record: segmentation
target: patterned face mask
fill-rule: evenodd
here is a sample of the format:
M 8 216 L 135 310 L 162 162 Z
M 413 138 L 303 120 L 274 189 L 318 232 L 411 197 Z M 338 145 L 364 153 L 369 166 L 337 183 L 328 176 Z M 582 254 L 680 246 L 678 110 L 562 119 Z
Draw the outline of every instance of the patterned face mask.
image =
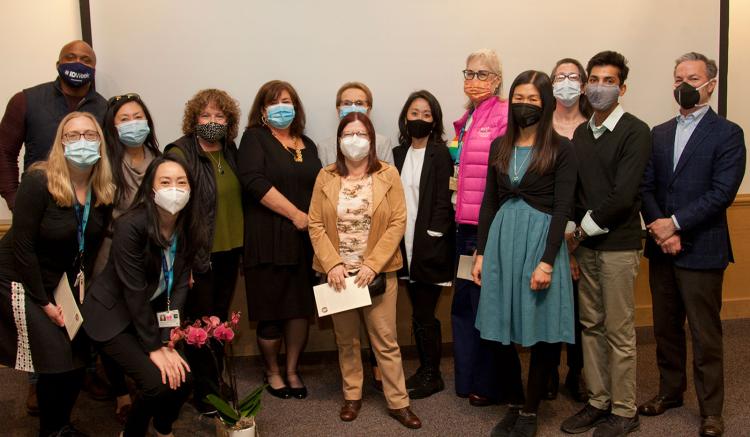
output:
M 213 143 L 218 141 L 225 137 L 227 133 L 227 126 L 225 125 L 214 122 L 208 122 L 210 123 L 196 125 L 195 130 L 197 135 L 201 138 L 209 142 Z

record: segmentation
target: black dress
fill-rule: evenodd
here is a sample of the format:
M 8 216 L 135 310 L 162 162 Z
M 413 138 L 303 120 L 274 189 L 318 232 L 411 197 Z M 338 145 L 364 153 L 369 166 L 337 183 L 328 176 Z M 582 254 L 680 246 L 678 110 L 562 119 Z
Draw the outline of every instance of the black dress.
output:
M 89 349 L 85 334 L 79 333 L 71 343 L 64 327 L 56 327 L 41 308 L 54 300 L 53 293 L 63 273 L 67 273 L 70 284 L 75 293 L 74 281 L 79 270 L 77 231 L 77 220 L 74 207 L 59 207 L 48 191 L 46 174 L 41 171 L 32 171 L 24 174 L 18 190 L 12 227 L 0 242 L 0 363 L 17 369 L 42 373 L 57 373 L 69 371 L 83 366 Z M 90 280 L 92 268 L 111 216 L 111 206 L 96 206 L 96 195 L 92 192 L 91 207 L 85 232 L 84 273 Z
M 276 189 L 301 211 L 308 212 L 314 184 L 321 165 L 315 144 L 309 138 L 302 136 L 305 147 L 302 151 L 302 162 L 295 162 L 293 154 L 282 146 L 267 128 L 249 128 L 243 134 L 237 157 L 238 176 L 243 190 L 244 228 L 244 263 L 249 320 L 277 320 L 312 316 L 315 308 L 312 287 L 315 283 L 315 275 L 312 269 L 313 251 L 307 230 L 298 231 L 291 221 L 262 205 L 260 201 L 272 187 Z

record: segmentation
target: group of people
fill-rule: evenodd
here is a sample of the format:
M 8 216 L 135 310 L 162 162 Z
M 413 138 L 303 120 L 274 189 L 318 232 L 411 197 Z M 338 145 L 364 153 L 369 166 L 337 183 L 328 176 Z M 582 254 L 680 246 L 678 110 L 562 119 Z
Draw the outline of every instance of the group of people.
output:
M 691 327 L 702 436 L 722 436 L 723 379 L 720 310 L 723 272 L 732 257 L 726 214 L 745 172 L 745 147 L 742 129 L 713 112 L 708 102 L 716 86 L 717 64 L 699 53 L 687 53 L 676 60 L 673 92 L 680 114 L 652 129 L 620 106 L 629 68 L 623 55 L 609 50 L 595 54 L 584 67 L 577 59 L 562 58 L 549 73 L 527 70 L 513 80 L 506 100 L 501 96 L 503 76 L 498 55 L 487 48 L 469 54 L 463 71 L 466 111 L 454 124 L 456 137 L 446 142 L 442 109 L 435 95 L 423 89 L 409 94 L 398 117 L 398 145 L 376 132 L 369 117 L 374 101 L 369 87 L 356 81 L 343 84 L 335 97 L 339 121 L 335 137 L 317 144 L 305 135 L 305 110 L 292 84 L 277 80 L 265 83 L 255 96 L 238 148 L 235 142 L 241 122 L 238 102 L 221 89 L 202 89 L 185 104 L 181 137 L 161 149 L 154 134 L 154 120 L 139 94 L 122 94 L 106 100 L 94 90 L 96 56 L 88 44 L 77 40 L 64 46 L 57 62 L 59 78 L 14 95 L 0 124 L 0 192 L 13 212 L 13 225 L 0 243 L 0 363 L 30 372 L 42 436 L 84 435 L 70 424 L 70 414 L 87 374 L 98 359 L 117 398 L 116 412 L 124 425 L 123 436 L 144 436 L 151 423 L 158 436 L 167 436 L 191 392 L 198 412 L 212 414 L 204 396 L 224 390 L 221 343 L 214 341 L 205 348 L 170 347 L 170 317 L 189 323 L 209 315 L 226 320 L 240 267 L 244 271 L 249 319 L 257 322 L 257 340 L 269 394 L 285 399 L 309 396 L 298 366 L 315 308 L 312 287 L 323 282 L 341 291 L 348 276 L 359 286 L 380 284 L 370 306 L 332 315 L 342 380 L 341 421 L 355 421 L 361 409 L 364 379 L 359 322 L 364 319 L 375 384 L 385 395 L 389 415 L 408 428 L 422 427 L 409 400 L 426 398 L 445 389 L 440 367 L 443 329 L 435 313 L 442 287 L 454 286 L 451 314 L 456 395 L 477 406 L 505 403 L 508 409 L 491 432 L 493 436 L 535 436 L 541 399 L 557 397 L 561 344 L 567 344 L 567 389 L 585 407 L 561 424 L 562 431 L 579 434 L 595 427 L 594 436 L 622 436 L 639 428 L 639 415 L 657 415 L 682 404 L 686 383 L 685 318 Z M 645 220 L 660 381 L 657 396 L 637 407 L 635 396 L 634 284 L 642 251 L 641 215 Z M 412 306 L 412 326 L 421 365 L 406 378 L 396 333 L 396 308 L 399 279 L 405 284 Z M 85 319 L 81 331 L 70 340 L 61 307 L 53 296 L 65 277 Z M 527 385 L 523 385 L 518 345 L 532 350 Z M 469 258 L 472 279 L 456 276 L 457 265 Z M 24 174 L 18 183 L 17 157 L 24 144 Z M 131 398 L 125 376 L 133 379 L 139 394 Z

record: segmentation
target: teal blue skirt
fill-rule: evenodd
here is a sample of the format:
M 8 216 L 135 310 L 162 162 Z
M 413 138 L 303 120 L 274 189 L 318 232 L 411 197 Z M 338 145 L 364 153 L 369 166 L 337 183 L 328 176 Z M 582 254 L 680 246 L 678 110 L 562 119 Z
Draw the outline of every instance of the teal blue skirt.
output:
M 497 213 L 491 225 L 483 257 L 481 292 L 475 326 L 480 332 L 482 338 L 507 344 L 513 343 L 530 346 L 538 342 L 555 343 L 559 342 L 574 343 L 574 311 L 572 282 L 569 265 L 569 258 L 564 241 L 555 259 L 553 271 L 549 288 L 544 290 L 530 290 L 531 275 L 541 260 L 545 247 L 551 216 L 533 208 L 520 198 L 514 198 L 505 202 Z

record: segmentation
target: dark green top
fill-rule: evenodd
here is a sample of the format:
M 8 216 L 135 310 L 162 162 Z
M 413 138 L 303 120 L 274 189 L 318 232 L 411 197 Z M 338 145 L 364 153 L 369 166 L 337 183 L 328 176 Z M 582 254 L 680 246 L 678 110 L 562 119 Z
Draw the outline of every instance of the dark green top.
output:
M 243 246 L 243 215 L 240 183 L 237 177 L 225 159 L 222 150 L 212 152 L 205 152 L 211 159 L 214 164 L 213 168 L 216 182 L 217 200 L 215 223 L 215 231 L 212 252 L 226 251 Z M 221 164 L 223 172 L 219 172 L 217 163 Z

